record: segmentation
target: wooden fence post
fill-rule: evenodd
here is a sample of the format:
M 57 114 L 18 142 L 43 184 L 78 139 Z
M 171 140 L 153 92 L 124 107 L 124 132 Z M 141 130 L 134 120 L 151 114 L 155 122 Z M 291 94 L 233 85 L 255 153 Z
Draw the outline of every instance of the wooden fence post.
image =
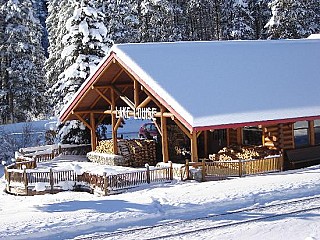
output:
M 103 173 L 104 188 L 104 195 L 107 196 L 108 194 L 108 177 L 106 172 Z
M 10 192 L 10 172 L 9 174 L 7 166 L 5 166 L 4 171 L 5 175 L 5 179 L 7 182 L 6 191 L 9 192 Z
M 173 180 L 173 166 L 172 161 L 169 161 L 170 166 L 170 170 L 169 168 L 170 174 L 169 172 L 170 176 L 170 180 Z
M 145 164 L 146 170 L 147 183 L 150 184 L 150 173 L 149 164 Z
M 239 162 L 238 166 L 239 164 L 239 177 L 242 177 L 243 173 L 243 164 L 241 159 L 238 160 Z
M 53 174 L 52 168 L 50 168 L 49 176 L 50 188 L 50 193 L 53 194 L 54 187 L 54 183 Z
M 25 190 L 27 197 L 28 195 L 28 180 L 26 171 L 26 167 L 27 166 L 23 165 L 23 178 Z
M 202 159 L 202 181 L 205 181 L 206 172 L 206 168 L 205 159 Z
M 186 168 L 186 180 L 189 180 L 189 161 L 190 160 L 186 159 L 185 170 Z

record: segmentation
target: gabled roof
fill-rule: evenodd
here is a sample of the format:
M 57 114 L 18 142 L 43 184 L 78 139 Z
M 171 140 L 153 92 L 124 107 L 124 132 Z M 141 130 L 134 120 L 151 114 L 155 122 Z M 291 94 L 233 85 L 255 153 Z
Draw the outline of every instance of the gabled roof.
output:
M 316 118 L 320 116 L 320 40 L 289 40 L 269 41 L 234 41 L 155 43 L 127 44 L 114 45 L 110 51 L 110 55 L 105 58 L 94 75 L 90 76 L 76 94 L 80 94 L 91 84 L 108 61 L 114 56 L 121 60 L 129 70 L 141 80 L 176 113 L 193 129 L 220 128 L 220 127 L 272 121 L 292 121 L 296 119 Z M 75 97 L 68 105 L 61 114 L 61 120 L 65 120 L 75 102 L 81 100 Z

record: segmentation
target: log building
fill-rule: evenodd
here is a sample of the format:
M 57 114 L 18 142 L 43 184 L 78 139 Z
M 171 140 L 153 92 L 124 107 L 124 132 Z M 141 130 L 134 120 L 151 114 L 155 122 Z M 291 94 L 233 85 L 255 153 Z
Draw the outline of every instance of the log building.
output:
M 91 131 L 92 150 L 97 147 L 96 126 L 108 118 L 112 125 L 112 140 L 116 143 L 117 139 L 117 131 L 123 119 L 131 117 L 151 119 L 155 122 L 161 136 L 162 156 L 164 163 L 175 158 L 173 151 L 180 152 L 185 148 L 191 151 L 191 161 L 197 161 L 201 158 L 208 158 L 209 154 L 216 152 L 224 146 L 235 145 L 261 145 L 284 151 L 303 148 L 305 152 L 314 152 L 308 159 L 320 159 L 320 152 L 314 146 L 320 145 L 320 40 L 312 39 L 302 40 L 258 41 L 224 41 L 124 44 L 114 45 L 109 53 L 97 68 L 96 72 L 89 77 L 60 115 L 60 121 L 81 120 Z M 114 145 L 113 153 L 117 153 L 117 144 Z

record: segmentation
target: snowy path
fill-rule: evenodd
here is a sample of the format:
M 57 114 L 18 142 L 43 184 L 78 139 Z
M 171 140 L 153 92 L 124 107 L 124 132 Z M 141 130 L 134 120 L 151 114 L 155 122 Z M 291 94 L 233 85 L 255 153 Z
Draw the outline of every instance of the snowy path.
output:
M 260 207 L 252 207 L 244 209 L 240 209 L 220 214 L 209 214 L 206 216 L 193 219 L 174 221 L 169 222 L 152 226 L 123 230 L 86 237 L 79 237 L 74 239 L 82 240 L 103 239 L 107 240 L 110 239 L 119 239 L 134 240 L 139 239 L 143 240 L 156 239 L 174 239 L 206 232 L 207 234 L 218 229 L 237 226 L 241 224 L 245 224 L 264 221 L 267 221 L 273 218 L 276 219 L 282 219 L 288 217 L 294 217 L 297 215 L 307 214 L 310 212 L 317 212 L 320 216 L 320 195 L 315 197 L 292 200 Z
M 67 192 L 27 197 L 9 195 L 0 191 L 0 239 L 70 239 L 94 236 L 131 229 L 145 227 L 146 231 L 128 232 L 123 236 L 111 235 L 103 239 L 130 239 L 157 238 L 165 234 L 177 234 L 172 239 L 190 239 L 194 240 L 211 239 L 274 239 L 293 240 L 320 240 L 320 210 L 314 210 L 297 214 L 285 215 L 246 223 L 241 225 L 216 228 L 222 224 L 234 224 L 238 221 L 271 216 L 275 214 L 284 214 L 288 211 L 300 210 L 305 207 L 310 208 L 320 206 L 319 200 L 286 204 L 284 202 L 317 196 L 320 196 L 320 166 L 316 166 L 306 169 L 220 181 L 199 183 L 194 181 L 178 182 L 139 187 L 122 194 L 102 197 L 86 193 L 74 192 Z M 215 229 L 198 231 L 185 234 L 186 230 L 195 230 L 212 226 Z M 0 188 L 4 189 L 5 184 L 3 175 L 0 179 Z M 270 205 L 277 205 L 270 208 L 261 209 L 259 208 Z M 155 225 L 164 225 L 157 228 L 147 229 Z M 256 208 L 245 212 L 238 212 L 249 208 Z M 0 175 L 2 170 L 0 165 Z M 192 219 L 198 220 L 185 221 Z

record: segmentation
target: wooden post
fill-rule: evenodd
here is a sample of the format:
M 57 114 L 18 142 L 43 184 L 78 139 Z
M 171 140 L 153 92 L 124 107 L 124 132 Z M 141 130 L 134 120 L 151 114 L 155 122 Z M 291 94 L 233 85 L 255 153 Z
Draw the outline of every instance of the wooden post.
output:
M 314 125 L 314 121 L 312 120 L 313 121 L 309 121 L 309 133 L 310 141 L 310 145 L 313 146 L 315 145 L 315 132 Z
M 91 141 L 92 151 L 96 150 L 97 142 L 96 132 L 96 128 L 94 114 L 93 112 L 90 113 L 90 117 L 91 133 Z
M 239 161 L 238 166 L 239 164 L 239 177 L 242 177 L 243 173 L 243 169 L 241 168 L 243 168 L 243 164 L 241 159 L 237 160 Z
M 114 131 L 115 127 L 117 123 L 116 116 L 113 112 L 114 112 L 116 105 L 115 107 L 115 102 L 114 89 L 112 89 L 111 92 L 111 97 L 112 101 L 111 110 L 112 128 L 112 132 L 113 148 L 113 152 L 114 154 L 118 154 L 117 137 L 117 131 Z
M 163 115 L 164 110 L 165 109 L 161 108 L 161 116 L 160 118 L 161 122 L 162 142 L 162 148 L 163 162 L 167 163 L 169 159 L 168 146 L 167 128 L 167 120 Z
M 204 131 L 204 150 L 205 158 L 208 158 L 209 157 L 208 146 L 208 130 Z
M 187 158 L 185 166 L 186 172 L 186 180 L 189 180 L 189 161 Z
M 103 173 L 104 187 L 104 195 L 107 196 L 108 194 L 108 177 L 106 172 Z
M 170 167 L 170 180 L 173 180 L 173 165 L 171 161 L 169 161 Z
M 194 131 L 191 136 L 191 161 L 194 162 L 198 162 L 198 157 L 197 142 L 197 135 L 196 131 Z
M 26 170 L 26 168 L 24 164 L 23 173 L 23 177 L 25 190 L 27 197 L 28 195 L 28 180 Z
M 146 170 L 147 183 L 150 184 L 151 180 L 150 182 L 150 173 L 149 164 L 145 164 Z
M 242 145 L 242 128 L 237 128 L 237 143 L 238 145 Z
M 54 188 L 54 184 L 53 171 L 51 167 L 50 170 L 49 175 L 50 189 L 50 193 L 53 194 Z
M 139 92 L 140 88 L 139 90 L 139 85 L 137 80 L 134 80 L 134 105 L 136 109 L 139 105 L 140 104 L 139 99 Z
M 202 181 L 205 181 L 206 172 L 206 168 L 205 159 L 202 159 Z
M 10 172 L 9 174 L 7 166 L 5 166 L 4 171 L 5 175 L 5 179 L 7 183 L 6 188 L 6 190 L 9 194 L 10 190 Z

